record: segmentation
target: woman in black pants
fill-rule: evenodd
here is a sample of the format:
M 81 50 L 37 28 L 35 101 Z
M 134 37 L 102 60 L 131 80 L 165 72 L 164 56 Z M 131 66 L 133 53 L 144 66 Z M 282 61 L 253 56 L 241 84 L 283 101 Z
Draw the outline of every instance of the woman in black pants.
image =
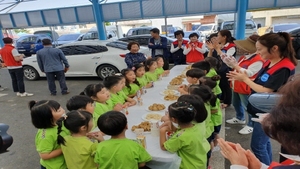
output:
M 221 68 L 219 69 L 217 73 L 221 76 L 220 84 L 219 85 L 222 91 L 222 93 L 220 97 L 220 99 L 222 102 L 222 108 L 225 108 L 231 105 L 232 97 L 232 91 L 230 87 L 230 84 L 226 75 L 231 69 L 223 62 L 220 56 L 225 54 L 229 56 L 236 56 L 236 47 L 233 41 L 236 39 L 232 37 L 232 36 L 230 31 L 226 30 L 222 30 L 217 33 L 219 34 L 211 34 L 210 39 L 207 43 L 209 50 L 208 56 L 212 56 L 217 58 L 222 64 Z

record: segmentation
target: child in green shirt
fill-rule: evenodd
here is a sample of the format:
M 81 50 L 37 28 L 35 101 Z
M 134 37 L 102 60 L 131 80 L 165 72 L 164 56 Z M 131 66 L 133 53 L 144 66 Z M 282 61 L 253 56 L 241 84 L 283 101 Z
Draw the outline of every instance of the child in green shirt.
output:
M 170 120 L 173 124 L 178 124 L 179 128 L 167 141 L 166 136 L 166 132 L 170 131 L 169 125 L 163 125 L 160 129 L 160 145 L 162 150 L 166 150 L 173 153 L 177 152 L 177 154 L 181 157 L 182 161 L 181 162 L 180 169 L 190 169 L 194 168 L 201 169 L 206 169 L 206 165 L 207 161 L 206 153 L 209 151 L 209 147 L 205 137 L 201 133 L 201 128 L 197 125 L 193 123 L 195 117 L 197 112 L 196 108 L 191 104 L 187 102 L 175 102 L 169 106 L 168 111 L 168 116 Z M 203 101 L 201 105 L 203 110 L 205 110 Z M 198 101 L 201 102 L 201 100 Z
M 164 63 L 164 61 L 162 57 L 155 57 L 155 59 L 157 63 L 157 67 L 155 71 L 158 76 L 159 77 L 163 77 L 167 76 L 170 72 L 169 70 L 165 70 L 163 69 Z
M 57 142 L 57 127 L 56 123 L 61 117 L 65 116 L 65 112 L 58 102 L 51 100 L 43 100 L 38 102 L 34 101 L 30 101 L 29 106 L 31 113 L 31 119 L 32 123 L 38 130 L 35 139 L 35 143 L 38 154 L 39 152 L 40 159 L 41 169 L 67 169 L 65 161 L 61 148 Z M 70 134 L 66 131 L 61 131 L 63 136 Z
M 195 84 L 199 84 L 199 79 L 204 76 L 205 76 L 204 71 L 200 69 L 194 68 L 195 69 L 191 69 L 186 72 L 186 80 L 187 80 L 189 84 L 187 85 L 183 85 L 179 86 L 178 91 L 182 94 L 188 94 L 188 87 L 191 85 Z
M 214 131 L 212 140 L 214 144 L 212 144 L 212 147 L 215 147 L 217 144 L 217 139 L 219 139 L 219 133 L 221 128 L 223 115 L 222 114 L 221 104 L 220 101 L 215 94 L 214 94 L 210 101 L 211 111 L 211 118 L 214 125 Z M 202 84 L 207 86 L 212 90 L 213 90 L 217 84 L 217 82 L 212 80 L 213 79 L 206 77 L 202 77 L 204 78 L 200 78 L 201 85 Z
M 109 90 L 110 94 L 110 99 L 112 102 L 113 106 L 120 104 L 122 105 L 122 108 L 133 106 L 136 104 L 136 101 L 133 99 L 129 97 L 124 93 L 123 89 L 125 86 L 125 77 L 121 75 L 112 75 L 114 76 L 109 76 L 105 78 L 104 82 L 103 82 L 105 87 Z
M 121 73 L 125 78 L 125 87 L 123 89 L 123 93 L 124 91 L 125 95 L 131 98 L 135 97 L 136 96 L 138 91 L 140 91 L 141 87 L 140 88 L 140 83 L 137 81 L 136 76 L 133 70 L 128 68 L 127 69 L 123 69 L 121 72 Z
M 68 168 L 89 169 L 97 169 L 97 166 L 93 159 L 98 143 L 93 143 L 86 135 L 92 130 L 93 126 L 93 120 L 92 115 L 90 112 L 79 110 L 74 110 L 68 113 L 67 113 L 65 118 L 62 118 L 57 122 L 58 126 L 58 136 L 57 138 L 58 142 L 61 146 L 62 151 Z M 61 132 L 62 122 L 66 128 L 71 131 L 71 135 L 64 137 L 60 135 Z M 104 141 L 102 134 L 99 132 L 91 137 L 99 141 Z
M 207 86 L 203 84 L 199 84 L 201 85 L 191 85 L 189 89 L 189 93 L 197 95 L 201 97 L 205 104 L 205 107 L 207 111 L 207 117 L 205 121 L 206 131 L 206 135 L 207 141 L 211 144 L 213 140 L 214 136 L 214 124 L 211 117 L 212 116 L 211 111 L 211 107 L 210 102 L 214 96 L 211 89 Z M 207 154 L 208 163 L 211 156 L 211 152 L 210 150 Z M 211 146 L 211 150 L 213 148 L 212 144 Z
M 147 81 L 152 82 L 154 82 L 158 80 L 158 76 L 156 72 L 157 64 L 156 60 L 154 58 L 146 60 L 145 65 L 145 69 L 146 73 L 145 74 Z
M 89 97 L 95 102 L 94 107 L 95 105 L 93 117 L 94 124 L 94 128 L 98 127 L 97 126 L 97 121 L 100 116 L 106 112 L 111 110 L 115 110 L 119 111 L 122 110 L 122 104 L 117 104 L 113 105 L 112 101 L 110 99 L 110 95 L 109 91 L 105 87 L 103 83 L 100 83 L 96 84 L 91 84 L 86 87 L 83 92 L 80 93 L 80 95 L 85 95 Z
M 98 126 L 101 131 L 106 134 L 111 136 L 111 139 L 102 142 L 98 145 L 94 159 L 95 163 L 99 164 L 99 169 L 122 169 L 126 168 L 131 169 L 137 169 L 145 166 L 146 162 L 150 161 L 152 158 L 146 150 L 140 145 L 136 142 L 132 140 L 126 139 L 125 133 L 128 128 L 127 120 L 126 116 L 122 113 L 115 111 L 110 111 L 102 115 L 101 115 L 98 121 Z
M 205 61 L 209 62 L 211 66 L 211 68 L 207 74 L 206 73 L 206 77 L 210 77 L 213 80 L 217 82 L 216 88 L 215 86 L 213 89 L 214 94 L 218 96 L 219 95 L 222 93 L 221 88 L 219 86 L 221 77 L 217 74 L 217 72 L 220 68 L 223 65 L 219 64 L 222 62 L 219 62 L 216 58 L 212 57 L 209 57 L 205 58 Z
M 132 67 L 132 68 L 134 71 L 136 75 L 136 78 L 140 85 L 140 87 L 149 88 L 153 87 L 153 84 L 146 79 L 145 72 L 145 66 L 142 64 L 137 64 Z

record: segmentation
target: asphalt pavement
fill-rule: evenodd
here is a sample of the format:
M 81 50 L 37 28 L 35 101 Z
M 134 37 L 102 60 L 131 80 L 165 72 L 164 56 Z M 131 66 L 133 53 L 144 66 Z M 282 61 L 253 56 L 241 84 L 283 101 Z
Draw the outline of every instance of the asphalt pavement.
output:
M 100 78 L 67 78 L 67 85 L 71 93 L 67 95 L 63 95 L 59 94 L 60 90 L 58 83 L 57 84 L 58 92 L 57 96 L 50 96 L 47 86 L 47 82 L 45 78 L 35 81 L 25 81 L 25 87 L 27 92 L 34 93 L 35 95 L 31 97 L 17 97 L 13 91 L 12 92 L 11 82 L 8 71 L 5 69 L 0 69 L 0 85 L 7 87 L 5 91 L 0 92 L 0 123 L 4 123 L 9 125 L 8 134 L 12 135 L 14 140 L 13 145 L 9 147 L 8 151 L 0 154 L 0 169 L 14 169 L 18 168 L 31 169 L 40 169 L 39 161 L 39 157 L 36 151 L 34 142 L 37 129 L 35 129 L 31 123 L 29 110 L 27 104 L 31 100 L 37 100 L 50 99 L 58 101 L 65 109 L 66 102 L 71 96 L 79 94 L 87 85 L 100 82 Z M 222 134 L 225 139 L 235 143 L 239 143 L 245 148 L 250 149 L 250 141 L 251 135 L 241 135 L 237 132 L 244 126 L 240 125 L 235 125 L 223 124 L 224 133 Z M 218 163 L 214 169 L 229 169 L 229 165 L 228 161 L 220 160 L 215 160 L 214 163 Z M 273 157 L 274 161 L 278 161 L 279 157 L 278 153 L 280 148 L 279 144 L 274 141 L 272 142 L 273 150 Z M 235 113 L 232 106 L 226 109 L 225 118 L 223 119 L 228 119 L 234 117 Z M 219 152 L 214 152 L 213 157 L 214 160 L 214 155 L 218 157 L 218 159 L 221 157 Z M 299 74 L 299 65 L 296 70 Z

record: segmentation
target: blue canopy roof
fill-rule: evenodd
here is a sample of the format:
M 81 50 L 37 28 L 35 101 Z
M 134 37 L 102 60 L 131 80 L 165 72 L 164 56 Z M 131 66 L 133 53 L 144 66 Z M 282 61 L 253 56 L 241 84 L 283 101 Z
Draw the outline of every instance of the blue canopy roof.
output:
M 80 24 L 84 23 L 95 22 L 94 14 L 91 2 L 87 0 L 2 0 L 0 3 L 0 23 L 3 28 L 18 28 L 35 27 L 61 25 Z M 200 15 L 237 12 L 237 0 L 226 0 L 226 4 L 223 0 L 108 0 L 99 2 L 102 13 L 99 13 L 104 21 L 119 21 L 155 18 L 174 17 L 181 16 Z M 300 7 L 300 0 L 249 0 L 248 8 L 249 10 L 271 8 L 285 8 Z

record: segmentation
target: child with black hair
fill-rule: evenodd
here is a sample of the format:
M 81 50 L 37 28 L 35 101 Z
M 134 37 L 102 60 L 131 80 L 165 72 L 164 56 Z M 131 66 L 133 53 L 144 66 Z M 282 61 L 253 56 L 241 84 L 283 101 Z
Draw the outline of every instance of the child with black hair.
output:
M 213 138 L 214 126 L 214 124 L 211 118 L 211 107 L 210 102 L 213 97 L 213 95 L 212 91 L 208 86 L 204 85 L 191 85 L 189 88 L 189 92 L 190 94 L 194 94 L 200 96 L 203 100 L 205 104 L 205 107 L 207 111 L 207 117 L 205 121 L 206 131 L 206 137 L 208 142 L 211 143 Z M 207 154 L 207 160 L 208 158 L 207 165 L 208 166 L 209 164 L 209 160 L 211 156 L 211 149 Z
M 219 98 L 215 95 L 214 94 L 210 101 L 211 109 L 211 113 L 212 113 L 211 117 L 212 123 L 213 121 L 214 127 L 213 140 L 212 140 L 214 144 L 211 146 L 214 147 L 217 145 L 217 139 L 221 138 L 219 136 L 219 135 L 221 128 L 223 116 L 222 113 L 221 104 Z M 200 78 L 200 84 L 206 85 L 207 86 L 211 89 L 213 90 L 217 84 L 217 82 L 212 80 L 211 78 L 207 77 L 204 77 Z
M 156 72 L 157 67 L 157 63 L 155 59 L 156 58 L 151 58 L 153 59 L 149 59 L 145 61 L 145 68 L 146 74 L 145 72 L 146 79 L 150 82 L 154 82 L 158 80 L 158 76 Z
M 32 123 L 38 130 L 35 139 L 35 143 L 38 154 L 39 152 L 40 159 L 41 169 L 67 169 L 64 157 L 60 146 L 57 142 L 57 133 L 58 127 L 56 123 L 60 118 L 65 116 L 65 110 L 61 107 L 59 103 L 53 100 L 43 100 L 39 101 L 30 101 L 28 105 L 31 112 L 31 119 Z M 67 130 L 63 129 L 61 133 L 62 137 L 70 134 Z
M 132 98 L 136 96 L 138 91 L 141 89 L 140 85 L 141 84 L 137 81 L 136 76 L 133 70 L 128 68 L 127 69 L 123 69 L 121 72 L 121 73 L 125 78 L 125 88 L 124 86 L 123 91 L 128 97 Z
M 181 162 L 180 169 L 188 169 L 193 168 L 202 169 L 206 169 L 206 163 L 207 161 L 206 154 L 209 150 L 209 147 L 207 150 L 207 144 L 206 138 L 199 133 L 203 132 L 199 126 L 193 123 L 197 110 L 193 105 L 187 102 L 175 102 L 168 107 L 168 116 L 170 121 L 174 124 L 178 124 L 179 128 L 167 141 L 166 136 L 166 132 L 171 131 L 170 127 L 165 125 L 160 128 L 160 145 L 162 150 L 166 150 L 173 153 L 177 152 L 178 156 L 180 156 L 182 160 Z M 203 102 L 202 103 L 203 110 L 204 108 L 205 110 Z
M 143 64 L 137 64 L 133 66 L 132 69 L 135 72 L 136 78 L 140 85 L 140 87 L 150 88 L 153 87 L 153 84 L 147 80 L 146 76 L 145 75 L 145 65 Z
M 120 104 L 113 105 L 113 103 L 111 99 L 110 98 L 110 94 L 106 87 L 101 83 L 97 83 L 99 84 L 91 84 L 87 86 L 86 87 L 83 92 L 80 93 L 80 95 L 85 95 L 89 97 L 95 102 L 95 106 L 93 116 L 94 128 L 98 127 L 97 126 L 97 121 L 100 116 L 106 112 L 114 109 L 119 111 L 122 110 L 122 105 Z M 79 110 L 77 109 L 71 109 L 74 110 Z
M 103 82 L 105 87 L 109 90 L 111 98 L 110 99 L 112 102 L 114 107 L 115 106 L 118 104 L 122 104 L 122 108 L 133 106 L 136 104 L 136 101 L 133 99 L 129 97 L 122 91 L 125 86 L 125 77 L 121 75 L 112 75 L 114 76 L 109 76 L 105 78 L 104 82 Z
M 199 80 L 200 78 L 205 76 L 205 72 L 204 71 L 200 69 L 194 68 L 195 69 L 191 69 L 186 72 L 186 79 L 189 84 L 187 85 L 183 85 L 179 86 L 178 91 L 182 94 L 188 94 L 188 87 L 191 85 L 195 84 L 199 84 Z
M 127 120 L 126 116 L 122 113 L 115 111 L 110 111 L 100 116 L 98 120 L 98 128 L 104 133 L 111 136 L 111 139 L 102 142 L 98 145 L 95 156 L 94 161 L 95 163 L 99 164 L 99 169 L 106 169 L 110 168 L 117 169 L 121 169 L 125 168 L 132 169 L 137 169 L 140 167 L 144 167 L 146 162 L 150 161 L 152 158 L 146 150 L 140 145 L 134 141 L 126 138 L 125 133 L 128 128 Z
M 85 111 L 74 110 L 68 113 L 57 122 L 58 126 L 58 132 L 57 141 L 61 146 L 62 151 L 68 168 L 71 169 L 75 168 L 84 169 L 97 169 L 97 165 L 94 161 L 93 157 L 97 148 L 98 143 L 94 143 L 88 139 L 87 134 L 92 130 L 93 126 L 92 113 Z M 62 122 L 66 128 L 71 132 L 71 135 L 64 137 L 60 135 L 61 132 Z M 99 142 L 104 140 L 103 136 L 100 134 L 98 135 L 93 135 L 93 138 L 97 139 Z
M 66 106 L 69 111 L 76 110 L 83 110 L 91 113 L 92 114 L 94 113 L 95 105 L 95 103 L 93 99 L 87 96 L 83 95 L 76 95 L 74 96 L 73 96 L 67 101 Z
M 194 69 L 192 68 L 197 68 L 203 70 L 205 74 L 205 75 L 210 71 L 211 67 L 210 63 L 208 61 L 202 60 L 204 61 L 197 62 L 193 64 L 192 64 L 191 68 Z
M 156 57 L 153 59 L 155 59 L 157 63 L 157 67 L 155 71 L 158 77 L 160 77 L 167 76 L 170 72 L 169 70 L 165 70 L 163 69 L 164 63 L 164 61 L 162 57 Z
M 206 77 L 210 77 L 213 80 L 217 82 L 217 84 L 215 88 L 213 90 L 214 94 L 218 96 L 219 95 L 222 93 L 221 88 L 219 86 L 220 81 L 221 77 L 221 76 L 217 74 L 217 72 L 220 68 L 222 65 L 223 64 L 216 59 L 217 58 L 212 57 L 209 57 L 205 58 L 205 61 L 209 62 L 211 66 L 211 68 L 207 74 L 206 73 Z

